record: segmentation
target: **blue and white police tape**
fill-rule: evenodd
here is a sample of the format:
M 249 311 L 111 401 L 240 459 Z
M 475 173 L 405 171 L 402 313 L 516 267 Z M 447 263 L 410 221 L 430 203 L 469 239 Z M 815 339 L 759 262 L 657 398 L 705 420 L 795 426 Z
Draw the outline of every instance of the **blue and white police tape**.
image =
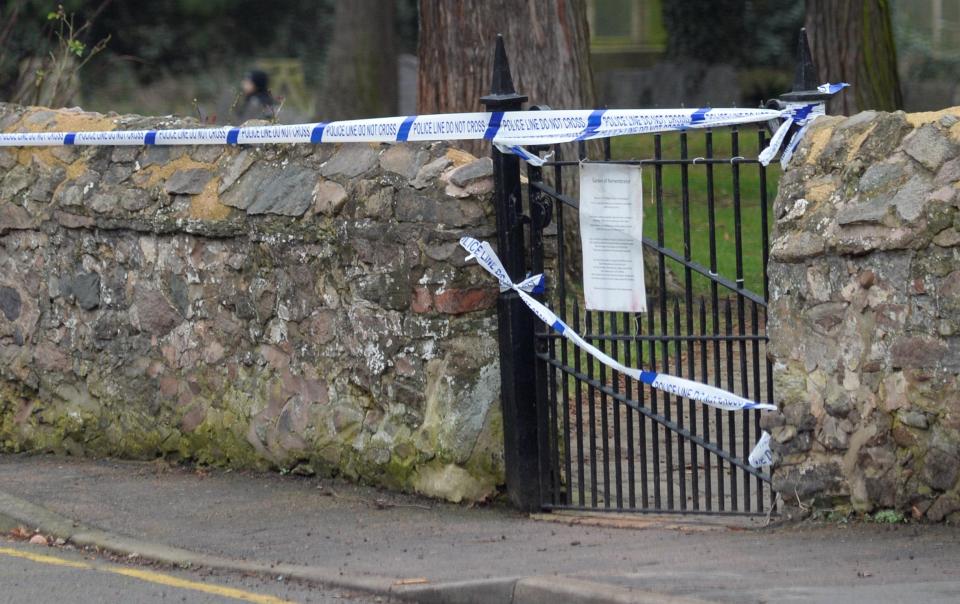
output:
M 851 86 L 847 83 L 840 83 L 834 84 L 826 83 L 828 84 L 823 84 L 817 87 L 817 90 L 822 93 L 829 94 L 834 94 L 842 90 L 842 89 Z
M 652 387 L 680 397 L 698 401 L 723 410 L 747 410 L 751 409 L 776 410 L 774 405 L 754 402 L 719 388 L 670 375 L 627 367 L 587 342 L 544 305 L 529 295 L 530 283 L 535 283 L 542 287 L 543 279 L 542 275 L 536 275 L 525 280 L 520 284 L 514 284 L 496 254 L 488 243 L 469 237 L 462 237 L 459 244 L 469 253 L 468 259 L 476 259 L 478 263 L 498 280 L 502 291 L 510 289 L 516 291 L 532 312 L 553 329 L 604 364 Z
M 748 457 L 748 462 L 752 467 L 757 468 L 772 464 L 773 460 L 773 454 L 770 447 L 771 436 L 768 432 L 764 431 L 760 438 Z
M 631 109 L 486 112 L 402 116 L 308 124 L 154 130 L 71 132 L 22 132 L 0 133 L 0 147 L 79 145 L 108 146 L 131 145 L 234 145 L 276 143 L 330 143 L 363 142 L 377 143 L 411 141 L 489 140 L 504 152 L 516 154 L 532 164 L 542 164 L 543 158 L 522 148 L 531 145 L 544 145 L 625 135 L 687 130 L 693 128 L 710 128 L 783 119 L 805 124 L 823 113 L 821 103 L 788 105 L 784 110 L 762 109 L 719 108 L 645 110 Z M 779 145 L 764 156 L 768 162 L 779 150 Z M 782 144 L 783 136 L 775 140 Z
M 786 103 L 784 111 L 790 113 L 779 126 L 767 148 L 761 152 L 758 158 L 761 164 L 766 166 L 773 158 L 782 145 L 786 134 L 792 124 L 796 124 L 800 127 L 794 134 L 783 151 L 780 162 L 782 167 L 786 168 L 796 149 L 812 122 L 819 117 L 825 115 L 825 103 L 812 104 L 802 103 Z M 842 82 L 835 84 L 823 84 L 817 87 L 818 92 L 833 95 L 851 85 Z
M 703 109 L 633 110 L 628 109 L 489 112 L 403 116 L 308 124 L 156 130 L 41 133 L 25 132 L 0 134 L 0 146 L 103 145 L 179 145 L 293 143 L 386 142 L 450 140 L 489 140 L 505 151 L 513 152 L 524 145 L 544 145 L 613 136 L 724 126 L 765 121 L 789 116 L 789 112 L 765 109 Z
M 766 149 L 759 154 L 758 159 L 763 166 L 768 165 L 782 146 L 787 133 L 792 125 L 796 124 L 800 127 L 790 139 L 781 156 L 781 165 L 784 169 L 792 157 L 793 153 L 812 122 L 817 118 L 825 115 L 825 105 L 821 103 L 810 104 L 798 103 L 787 103 L 784 111 L 789 113 L 778 127 Z

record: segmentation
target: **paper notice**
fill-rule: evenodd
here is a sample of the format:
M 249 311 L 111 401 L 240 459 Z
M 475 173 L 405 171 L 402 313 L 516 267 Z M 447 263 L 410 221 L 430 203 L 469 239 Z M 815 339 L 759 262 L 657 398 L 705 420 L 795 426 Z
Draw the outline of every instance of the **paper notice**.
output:
M 646 312 L 642 236 L 642 195 L 640 166 L 593 163 L 584 163 L 580 167 L 580 227 L 583 258 L 584 287 L 586 308 L 591 310 L 637 312 Z

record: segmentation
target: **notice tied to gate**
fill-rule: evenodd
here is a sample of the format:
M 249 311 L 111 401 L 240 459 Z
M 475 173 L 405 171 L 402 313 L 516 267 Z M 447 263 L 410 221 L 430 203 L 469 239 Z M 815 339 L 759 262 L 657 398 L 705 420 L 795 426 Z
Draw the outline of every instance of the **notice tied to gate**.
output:
M 642 194 L 640 166 L 583 162 L 580 167 L 580 223 L 586 308 L 590 310 L 634 312 L 646 312 L 642 234 Z

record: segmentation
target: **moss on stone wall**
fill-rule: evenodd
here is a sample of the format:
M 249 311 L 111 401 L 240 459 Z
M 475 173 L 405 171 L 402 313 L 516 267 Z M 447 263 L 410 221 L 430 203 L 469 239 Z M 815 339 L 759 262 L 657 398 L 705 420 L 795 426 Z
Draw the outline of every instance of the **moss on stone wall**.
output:
M 488 195 L 493 185 L 488 162 L 442 145 L 359 145 L 336 146 L 43 148 L 0 150 L 0 444 L 3 450 L 148 459 L 157 457 L 230 467 L 341 475 L 385 486 L 459 500 L 487 497 L 503 479 L 494 304 L 497 289 L 477 267 L 466 267 L 456 242 L 464 233 L 487 238 L 494 230 Z M 191 127 L 192 121 L 94 114 L 0 105 L 2 131 Z

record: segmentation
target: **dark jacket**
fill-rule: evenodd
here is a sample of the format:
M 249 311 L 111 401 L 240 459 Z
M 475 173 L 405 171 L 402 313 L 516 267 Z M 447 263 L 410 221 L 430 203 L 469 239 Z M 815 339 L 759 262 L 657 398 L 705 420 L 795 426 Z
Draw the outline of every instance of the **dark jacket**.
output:
M 268 77 L 263 71 L 253 70 L 246 77 L 255 85 L 255 90 L 250 94 L 245 96 L 241 103 L 237 108 L 236 113 L 237 119 L 241 122 L 252 119 L 273 119 L 275 115 L 276 103 L 267 88 L 268 84 Z

